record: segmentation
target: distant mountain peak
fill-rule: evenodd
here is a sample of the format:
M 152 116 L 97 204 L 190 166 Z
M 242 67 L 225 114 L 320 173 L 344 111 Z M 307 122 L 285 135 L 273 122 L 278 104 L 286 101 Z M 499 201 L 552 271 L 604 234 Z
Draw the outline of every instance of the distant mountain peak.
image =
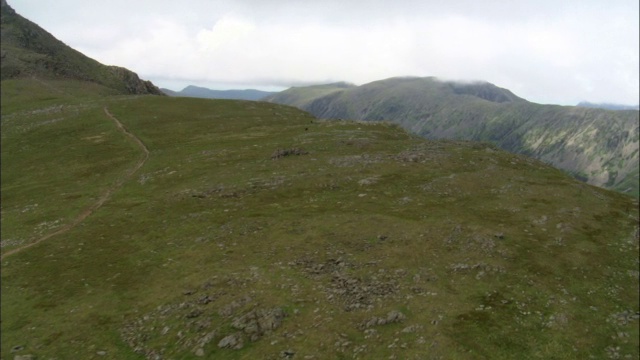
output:
M 596 108 L 600 109 L 615 110 L 640 110 L 640 105 L 627 105 L 607 103 L 595 103 L 583 101 L 577 104 L 578 107 Z
M 204 87 L 189 85 L 180 91 L 173 91 L 166 89 L 161 89 L 164 93 L 171 96 L 204 98 L 211 99 L 225 99 L 248 100 L 255 101 L 276 93 L 272 92 L 264 91 L 253 89 L 231 90 L 214 90 Z
M 448 83 L 454 93 L 458 95 L 470 95 L 489 101 L 499 103 L 519 101 L 523 100 L 507 89 L 500 88 L 488 82 L 483 82 L 478 81 L 469 83 L 449 82 Z

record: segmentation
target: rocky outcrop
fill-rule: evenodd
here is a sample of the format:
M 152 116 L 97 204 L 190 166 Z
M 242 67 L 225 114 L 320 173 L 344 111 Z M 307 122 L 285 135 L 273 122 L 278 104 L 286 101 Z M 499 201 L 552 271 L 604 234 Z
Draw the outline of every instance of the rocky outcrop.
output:
M 133 94 L 143 94 L 160 95 L 164 96 L 167 95 L 163 92 L 150 81 L 145 81 L 140 79 L 136 73 L 129 70 L 125 68 L 116 66 L 109 66 L 110 69 L 115 76 L 123 82 L 126 89 L 128 93 Z
M 149 81 L 141 80 L 136 73 L 121 67 L 104 65 L 95 60 L 90 58 L 61 42 L 41 27 L 16 13 L 6 2 L 2 0 L 1 26 L 2 38 L 0 55 L 1 63 L 1 79 L 36 78 L 62 80 L 67 79 L 84 81 L 99 84 L 123 94 L 142 94 L 165 95 L 162 91 Z
M 309 153 L 303 149 L 299 148 L 292 148 L 290 149 L 278 149 L 272 154 L 271 159 L 275 160 L 276 159 L 293 155 L 306 155 Z

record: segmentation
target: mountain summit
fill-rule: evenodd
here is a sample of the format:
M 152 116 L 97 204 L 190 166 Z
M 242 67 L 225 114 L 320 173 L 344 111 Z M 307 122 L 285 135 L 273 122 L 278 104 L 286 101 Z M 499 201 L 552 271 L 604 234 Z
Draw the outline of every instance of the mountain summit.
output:
M 93 82 L 112 89 L 123 94 L 144 94 L 165 95 L 153 83 L 139 79 L 137 74 L 125 68 L 114 66 L 106 66 L 71 48 L 37 25 L 16 13 L 5 0 L 1 2 L 1 32 L 2 36 L 1 53 L 1 80 L 17 78 L 33 77 L 51 79 L 70 79 Z

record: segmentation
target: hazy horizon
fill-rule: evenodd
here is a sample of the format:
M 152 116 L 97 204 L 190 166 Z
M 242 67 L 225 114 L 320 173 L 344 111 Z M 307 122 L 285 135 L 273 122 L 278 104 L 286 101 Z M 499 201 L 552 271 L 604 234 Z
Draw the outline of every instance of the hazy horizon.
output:
M 218 89 L 252 89 L 275 91 L 297 86 L 345 81 L 358 85 L 397 76 L 431 76 L 453 80 L 482 80 L 510 90 L 519 96 L 536 103 L 570 105 L 582 102 L 635 105 L 640 102 L 639 3 L 631 0 L 601 1 L 478 1 L 463 0 L 449 3 L 433 1 L 398 1 L 391 3 L 380 0 L 301 2 L 289 0 L 216 0 L 186 0 L 180 3 L 161 0 L 90 2 L 67 0 L 45 3 L 34 0 L 10 0 L 9 4 L 21 15 L 36 23 L 73 48 L 105 64 L 124 66 L 160 87 L 178 91 L 189 85 Z

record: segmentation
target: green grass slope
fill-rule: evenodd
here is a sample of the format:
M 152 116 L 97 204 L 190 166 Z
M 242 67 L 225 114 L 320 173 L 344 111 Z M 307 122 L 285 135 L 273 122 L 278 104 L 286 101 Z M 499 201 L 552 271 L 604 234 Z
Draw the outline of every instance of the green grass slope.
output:
M 14 80 L 2 83 L 1 326 L 0 358 L 32 355 L 38 359 L 196 359 L 338 359 L 342 358 L 455 359 L 569 359 L 638 357 L 638 203 L 633 198 L 584 184 L 541 162 L 481 143 L 424 140 L 388 123 L 321 121 L 295 108 L 262 102 L 142 96 L 89 96 L 90 89 L 79 83 Z M 32 243 L 70 223 L 109 188 L 118 186 L 112 197 L 72 229 L 6 257 L 8 251 Z M 144 156 L 138 143 L 124 134 L 104 112 L 105 107 L 150 150 L 148 160 L 131 176 L 126 176 Z
M 313 101 L 322 97 L 339 93 L 354 86 L 349 84 L 340 82 L 341 83 L 336 83 L 303 87 L 294 87 L 275 94 L 264 97 L 262 101 L 281 103 L 285 103 L 288 105 L 303 108 L 309 105 Z
M 434 78 L 392 78 L 346 89 L 326 95 L 321 93 L 314 99 L 309 99 L 308 94 L 314 87 L 289 90 L 282 94 L 266 99 L 271 102 L 296 106 L 322 118 L 341 118 L 374 121 L 384 120 L 395 122 L 412 132 L 430 139 L 453 139 L 491 142 L 508 151 L 532 156 L 566 171 L 591 184 L 638 196 L 639 190 L 638 152 L 640 135 L 638 111 L 614 111 L 565 106 L 542 105 L 528 102 L 514 95 L 509 91 L 487 83 L 474 83 L 464 84 L 441 81 Z M 295 101 L 297 93 L 306 98 L 304 102 Z
M 164 93 L 149 81 L 143 81 L 133 72 L 121 67 L 104 65 L 71 48 L 34 23 L 17 14 L 6 2 L 2 0 L 1 7 L 1 33 L 2 41 L 0 47 L 1 70 L 0 72 L 2 80 L 20 78 L 69 79 L 92 82 L 115 90 L 124 94 L 145 94 L 164 95 Z

